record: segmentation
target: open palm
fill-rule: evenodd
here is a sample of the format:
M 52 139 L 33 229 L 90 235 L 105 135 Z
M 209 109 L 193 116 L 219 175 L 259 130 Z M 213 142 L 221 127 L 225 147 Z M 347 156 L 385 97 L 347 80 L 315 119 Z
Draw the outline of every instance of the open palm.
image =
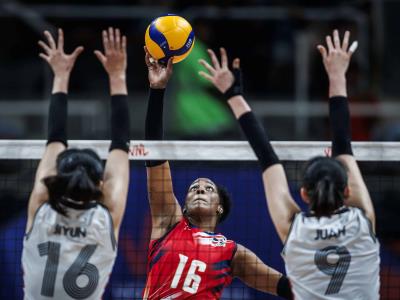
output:
M 45 53 L 40 53 L 39 56 L 47 62 L 50 66 L 53 72 L 57 76 L 61 76 L 70 73 L 74 65 L 76 60 L 79 55 L 83 50 L 82 46 L 78 47 L 70 54 L 66 54 L 64 51 L 64 37 L 63 30 L 59 28 L 58 33 L 58 39 L 56 43 L 53 37 L 48 30 L 44 32 L 48 42 L 46 43 L 42 41 L 37 42 L 42 48 Z
M 145 53 L 145 62 L 148 68 L 148 77 L 150 85 L 151 88 L 158 89 L 162 89 L 166 88 L 167 85 L 169 80 L 172 75 L 173 69 L 172 62 L 172 58 L 169 59 L 168 62 L 167 66 L 164 66 L 159 63 L 151 57 L 146 47 L 144 47 Z

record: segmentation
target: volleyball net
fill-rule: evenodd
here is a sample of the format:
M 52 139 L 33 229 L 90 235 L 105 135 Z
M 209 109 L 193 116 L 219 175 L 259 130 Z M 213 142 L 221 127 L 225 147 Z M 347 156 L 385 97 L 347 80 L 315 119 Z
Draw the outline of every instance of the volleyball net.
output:
M 117 259 L 105 294 L 103 299 L 141 299 L 142 290 L 145 284 L 147 251 L 150 232 L 150 218 L 147 195 L 144 160 L 170 160 L 175 194 L 182 205 L 188 187 L 193 180 L 199 177 L 207 177 L 226 187 L 232 198 L 233 205 L 230 215 L 219 227 L 218 231 L 255 252 L 264 262 L 284 273 L 283 261 L 280 255 L 282 246 L 267 210 L 260 171 L 254 154 L 247 142 L 195 141 L 132 141 L 130 151 L 131 167 L 129 192 L 126 211 L 119 238 Z M 21 264 L 22 242 L 26 224 L 26 214 L 29 195 L 31 191 L 37 166 L 45 148 L 45 141 L 31 140 L 2 140 L 0 144 L 0 269 L 0 299 L 23 299 L 23 285 Z M 377 234 L 381 244 L 381 299 L 400 299 L 400 224 L 398 220 L 400 209 L 400 143 L 376 143 L 362 142 L 353 144 L 354 152 L 372 197 L 377 215 Z M 319 155 L 329 155 L 330 142 L 272 142 L 285 168 L 293 196 L 302 208 L 306 209 L 298 193 L 305 161 Z M 222 299 L 278 299 L 255 291 L 236 280 L 224 291 Z M 70 147 L 89 148 L 95 149 L 102 159 L 107 159 L 109 141 L 70 141 Z

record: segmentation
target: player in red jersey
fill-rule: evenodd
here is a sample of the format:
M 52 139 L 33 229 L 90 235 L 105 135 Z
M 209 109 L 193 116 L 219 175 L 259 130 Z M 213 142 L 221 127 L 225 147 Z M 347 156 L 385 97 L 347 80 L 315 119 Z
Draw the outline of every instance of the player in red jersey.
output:
M 251 251 L 233 241 L 226 239 L 223 235 L 214 233 L 217 225 L 227 217 L 230 209 L 230 200 L 227 192 L 208 178 L 198 178 L 190 185 L 183 209 L 179 204 L 174 194 L 170 169 L 168 161 L 146 161 L 149 198 L 152 220 L 151 242 L 149 247 L 147 283 L 143 295 L 144 299 L 199 299 L 203 300 L 220 298 L 224 287 L 230 284 L 233 278 L 237 277 L 250 286 L 258 290 L 290 299 L 291 295 L 288 279 L 282 274 L 266 265 Z M 163 98 L 165 89 L 173 71 L 171 59 L 165 67 L 153 60 L 145 48 L 146 54 L 145 58 L 150 85 L 150 90 L 144 137 L 148 140 L 163 140 Z

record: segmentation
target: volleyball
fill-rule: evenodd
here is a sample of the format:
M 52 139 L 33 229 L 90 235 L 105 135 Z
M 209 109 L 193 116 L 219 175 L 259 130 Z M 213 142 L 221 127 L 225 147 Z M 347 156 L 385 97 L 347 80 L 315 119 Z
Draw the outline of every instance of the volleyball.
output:
M 193 48 L 195 39 L 194 33 L 191 24 L 185 19 L 177 15 L 167 14 L 169 15 L 159 17 L 153 20 L 147 28 L 145 35 L 145 44 L 151 56 L 161 63 L 166 64 L 169 58 L 173 56 L 173 63 L 177 63 L 185 59 L 189 54 Z

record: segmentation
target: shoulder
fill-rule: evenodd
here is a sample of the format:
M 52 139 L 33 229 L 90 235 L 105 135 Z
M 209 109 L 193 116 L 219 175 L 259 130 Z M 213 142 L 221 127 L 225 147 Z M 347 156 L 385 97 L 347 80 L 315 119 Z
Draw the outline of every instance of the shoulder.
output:
M 47 218 L 45 217 L 48 213 L 53 211 L 51 207 L 48 203 L 49 202 L 44 202 L 37 208 L 30 222 L 27 226 L 25 237 L 28 240 L 33 230 L 37 225 L 35 224 L 42 224 L 42 220 L 46 220 Z
M 174 224 L 169 228 L 167 230 L 161 237 L 154 239 L 151 240 L 149 246 L 149 252 L 150 256 L 154 253 L 162 246 L 164 242 L 176 233 L 176 232 L 184 230 L 185 227 L 189 225 L 187 221 L 183 218 L 178 222 Z
M 97 227 L 99 231 L 100 230 L 109 230 L 114 231 L 114 222 L 111 214 L 109 209 L 107 207 L 100 203 L 97 204 L 97 205 L 91 208 L 86 211 L 84 216 L 83 217 L 86 224 L 91 226 L 92 227 Z

